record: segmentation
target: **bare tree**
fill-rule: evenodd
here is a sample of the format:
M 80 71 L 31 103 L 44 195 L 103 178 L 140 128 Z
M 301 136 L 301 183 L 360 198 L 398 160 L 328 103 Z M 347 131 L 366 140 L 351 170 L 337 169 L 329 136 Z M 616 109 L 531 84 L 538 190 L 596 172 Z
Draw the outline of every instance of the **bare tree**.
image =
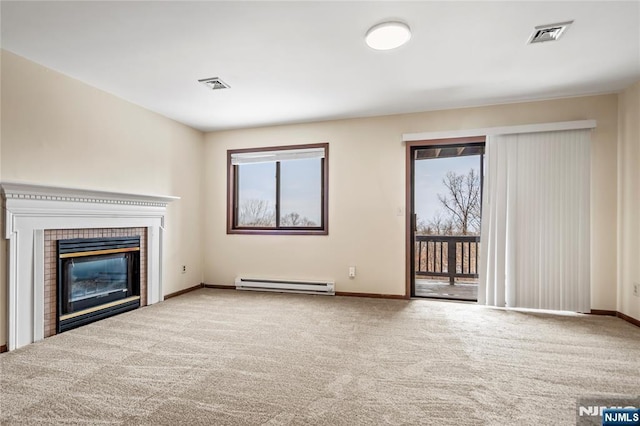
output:
M 427 232 L 423 232 L 427 235 L 453 235 L 455 232 L 455 227 L 454 223 L 451 218 L 443 218 L 441 212 L 437 212 L 428 222 L 421 221 L 418 227 L 419 230 L 422 223 L 423 229 Z
M 480 177 L 476 170 L 471 168 L 467 174 L 458 174 L 452 171 L 448 172 L 443 180 L 443 183 L 447 190 L 446 194 L 438 194 L 438 198 L 454 226 L 456 231 L 462 235 L 475 234 L 479 233 L 481 221 L 481 206 Z
M 238 220 L 240 225 L 244 226 L 265 227 L 276 227 L 276 218 L 275 209 L 267 200 L 253 199 L 244 200 L 240 203 L 239 208 Z M 314 227 L 318 225 L 315 222 L 303 216 L 296 212 L 292 212 L 285 215 L 280 218 L 280 226 L 297 227 Z
M 267 200 L 253 199 L 244 200 L 239 204 L 238 221 L 242 226 L 254 226 L 258 227 L 263 226 L 267 226 L 271 227 L 275 226 L 275 210 Z
M 280 226 L 303 227 L 314 227 L 318 225 L 314 222 L 306 217 L 302 217 L 298 212 L 292 212 L 285 215 L 280 218 Z

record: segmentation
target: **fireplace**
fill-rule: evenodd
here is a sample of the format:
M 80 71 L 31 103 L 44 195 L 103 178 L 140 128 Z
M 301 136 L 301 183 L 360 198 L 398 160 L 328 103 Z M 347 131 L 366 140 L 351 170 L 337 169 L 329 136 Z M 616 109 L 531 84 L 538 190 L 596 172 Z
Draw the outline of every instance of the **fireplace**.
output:
M 7 340 L 7 349 L 11 351 L 56 334 L 59 320 L 62 315 L 63 325 L 70 325 L 72 320 L 79 317 L 105 314 L 107 307 L 98 305 L 93 312 L 63 314 L 58 299 L 59 269 L 58 240 L 86 238 L 104 238 L 140 235 L 139 294 L 141 307 L 163 301 L 162 269 L 163 265 L 162 245 L 168 203 L 180 198 L 168 196 L 121 193 L 84 189 L 54 187 L 21 183 L 1 182 L 4 213 L 4 236 L 7 240 Z M 103 304 L 113 303 L 120 308 L 131 308 L 123 305 L 131 301 L 114 300 Z M 135 297 L 136 279 L 131 280 L 131 294 L 123 298 Z
M 56 329 L 58 333 L 136 308 L 141 305 L 140 280 L 140 236 L 133 237 L 83 238 L 57 240 L 58 265 L 57 270 L 57 314 Z

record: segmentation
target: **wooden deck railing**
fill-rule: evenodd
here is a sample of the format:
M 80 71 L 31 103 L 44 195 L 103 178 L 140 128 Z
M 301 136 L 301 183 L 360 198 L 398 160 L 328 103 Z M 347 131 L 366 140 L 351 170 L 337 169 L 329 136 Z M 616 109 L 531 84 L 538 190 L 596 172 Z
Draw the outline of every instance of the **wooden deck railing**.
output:
M 480 236 L 451 236 L 429 235 L 415 235 L 415 275 L 420 276 L 449 277 L 449 284 L 455 284 L 455 278 L 478 278 L 478 266 L 480 246 Z

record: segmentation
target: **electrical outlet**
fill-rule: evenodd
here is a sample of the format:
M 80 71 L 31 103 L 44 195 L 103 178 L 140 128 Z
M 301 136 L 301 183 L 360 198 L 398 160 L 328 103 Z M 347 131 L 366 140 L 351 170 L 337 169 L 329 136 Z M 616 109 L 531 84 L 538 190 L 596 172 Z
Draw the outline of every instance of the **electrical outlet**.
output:
M 181 270 L 182 273 L 186 273 L 187 270 L 186 265 L 182 265 Z
M 355 278 L 356 274 L 356 270 L 355 266 L 350 266 L 348 272 L 349 278 Z
M 633 285 L 633 292 L 634 296 L 639 297 L 640 297 L 640 283 L 635 282 Z

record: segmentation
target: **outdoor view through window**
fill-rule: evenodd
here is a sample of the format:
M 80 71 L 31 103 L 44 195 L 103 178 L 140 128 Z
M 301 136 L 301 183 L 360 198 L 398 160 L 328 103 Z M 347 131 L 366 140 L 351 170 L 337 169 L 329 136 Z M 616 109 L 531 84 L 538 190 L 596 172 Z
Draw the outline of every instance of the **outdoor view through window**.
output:
M 250 152 L 231 152 L 232 176 L 234 184 L 233 193 L 234 230 L 265 230 L 270 231 L 287 230 L 298 230 L 323 231 L 325 227 L 324 208 L 326 188 L 324 188 L 326 170 L 325 145 L 322 146 L 280 149 Z
M 424 147 L 416 150 L 413 164 L 415 229 L 414 241 L 415 247 L 415 277 L 413 295 L 417 296 L 472 300 L 477 300 L 477 279 L 480 244 L 482 189 L 482 165 L 484 148 L 482 144 L 436 147 Z
M 280 226 L 305 227 L 318 227 L 321 222 L 321 159 L 302 159 L 298 160 L 288 160 L 280 162 Z M 276 162 L 261 163 L 240 165 L 238 175 L 238 226 L 269 227 L 276 227 Z
M 480 183 L 480 155 L 443 158 L 415 161 L 415 209 L 417 216 L 417 232 L 424 234 L 447 235 L 479 235 L 481 214 Z

